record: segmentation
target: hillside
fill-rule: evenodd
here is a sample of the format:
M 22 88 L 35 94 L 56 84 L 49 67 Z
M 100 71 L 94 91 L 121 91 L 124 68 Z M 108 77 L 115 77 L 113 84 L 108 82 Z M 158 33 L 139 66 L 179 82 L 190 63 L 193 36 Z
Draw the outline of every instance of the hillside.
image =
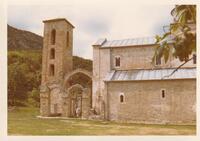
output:
M 42 47 L 43 42 L 43 38 L 40 36 L 31 32 L 23 30 L 18 29 L 13 27 L 9 25 L 7 26 L 8 34 L 8 49 L 20 49 L 18 48 L 23 49 L 41 49 Z
M 9 25 L 8 26 L 8 50 L 27 50 L 27 49 L 31 51 L 37 49 L 41 50 L 43 45 L 43 37 L 31 32 L 19 29 L 16 28 Z M 86 70 L 92 71 L 92 62 L 91 60 L 82 58 L 77 56 L 74 56 L 73 59 L 74 65 L 73 67 L 74 69 L 79 68 L 88 69 Z M 41 53 L 41 51 L 38 51 L 38 53 Z
M 43 41 L 42 43 L 43 38 L 42 37 L 30 32 L 22 30 L 17 29 L 8 25 L 8 102 L 9 106 L 13 106 L 13 105 L 17 106 L 22 105 L 28 105 L 26 104 L 38 106 L 39 104 L 39 87 L 41 83 L 42 53 L 42 47 Z M 73 56 L 73 69 L 81 68 L 90 71 L 92 71 L 92 62 L 91 60 L 80 58 L 82 57 Z M 79 74 L 75 77 L 74 78 L 73 83 L 76 83 L 85 84 L 87 79 Z

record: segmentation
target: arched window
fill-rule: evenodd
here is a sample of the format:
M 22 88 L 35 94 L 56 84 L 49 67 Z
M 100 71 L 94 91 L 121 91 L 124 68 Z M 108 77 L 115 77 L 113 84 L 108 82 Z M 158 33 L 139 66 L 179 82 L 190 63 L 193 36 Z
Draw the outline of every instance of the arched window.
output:
M 115 58 L 115 67 L 120 67 L 120 57 L 118 56 L 116 57 Z
M 54 45 L 56 40 L 56 30 L 54 28 L 51 32 L 51 44 Z
M 120 103 L 124 103 L 124 94 L 122 92 L 120 95 Z
M 193 64 L 196 64 L 196 54 L 193 54 Z
M 55 59 L 55 49 L 53 47 L 50 51 L 50 59 Z
M 161 58 L 160 57 L 156 57 L 156 65 L 161 65 Z
M 55 68 L 53 64 L 51 64 L 49 70 L 49 74 L 50 76 L 54 76 L 55 72 Z
M 165 98 L 165 92 L 164 88 L 161 92 L 162 96 L 162 98 Z
M 67 48 L 69 45 L 69 31 L 67 31 Z

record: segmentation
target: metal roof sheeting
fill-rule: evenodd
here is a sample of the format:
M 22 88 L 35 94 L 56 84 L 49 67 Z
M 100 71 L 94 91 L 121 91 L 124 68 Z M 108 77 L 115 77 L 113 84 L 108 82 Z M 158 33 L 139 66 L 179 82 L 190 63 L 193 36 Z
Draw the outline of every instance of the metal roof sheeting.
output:
M 105 39 L 100 39 L 93 45 L 100 45 L 102 47 L 115 47 L 130 46 L 146 45 L 150 45 L 155 44 L 156 40 L 155 37 L 144 37 L 140 38 L 134 38 L 130 39 L 114 40 L 108 40 L 104 38 Z
M 172 75 L 168 77 L 165 77 L 171 74 L 175 69 L 170 68 L 168 69 L 163 69 L 145 70 L 122 70 L 112 71 L 106 76 L 105 81 L 132 81 L 149 80 L 163 80 L 180 79 L 195 79 L 196 77 L 196 68 L 183 68 L 179 69 Z
M 97 42 L 92 45 L 96 46 L 101 45 L 105 43 L 107 40 L 106 38 L 102 38 L 98 40 L 97 41 Z

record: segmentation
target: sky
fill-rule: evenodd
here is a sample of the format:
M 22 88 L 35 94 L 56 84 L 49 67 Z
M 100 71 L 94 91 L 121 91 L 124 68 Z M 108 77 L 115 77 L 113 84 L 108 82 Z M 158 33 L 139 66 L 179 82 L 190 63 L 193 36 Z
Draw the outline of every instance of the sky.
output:
M 72 23 L 75 27 L 73 35 L 73 55 L 74 55 L 89 59 L 92 59 L 92 45 L 100 38 L 107 38 L 107 40 L 122 39 L 140 37 L 145 37 L 154 36 L 158 34 L 163 34 L 163 25 L 169 25 L 173 19 L 169 12 L 173 9 L 174 5 L 138 5 L 134 4 L 120 5 L 115 5 L 114 3 L 108 5 L 104 4 L 100 5 L 91 4 L 80 4 L 58 5 L 8 5 L 8 24 L 17 28 L 30 31 L 39 35 L 43 36 L 43 20 L 51 19 L 56 18 L 65 18 Z

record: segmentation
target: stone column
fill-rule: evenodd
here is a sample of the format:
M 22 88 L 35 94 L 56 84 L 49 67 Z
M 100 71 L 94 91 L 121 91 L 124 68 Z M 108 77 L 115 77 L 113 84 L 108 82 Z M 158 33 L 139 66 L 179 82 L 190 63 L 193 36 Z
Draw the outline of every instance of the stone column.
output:
M 40 115 L 43 116 L 49 116 L 50 114 L 50 92 L 47 86 L 41 86 L 40 89 Z
M 62 99 L 63 99 L 62 104 L 62 110 L 63 108 L 62 116 L 65 117 L 69 117 L 70 115 L 70 99 L 68 95 L 68 93 L 64 92 Z
M 90 107 L 91 109 L 90 102 L 90 98 L 91 98 L 89 94 L 89 92 L 90 92 L 88 88 L 87 88 L 83 90 L 82 97 L 82 118 L 86 119 L 89 117 Z

